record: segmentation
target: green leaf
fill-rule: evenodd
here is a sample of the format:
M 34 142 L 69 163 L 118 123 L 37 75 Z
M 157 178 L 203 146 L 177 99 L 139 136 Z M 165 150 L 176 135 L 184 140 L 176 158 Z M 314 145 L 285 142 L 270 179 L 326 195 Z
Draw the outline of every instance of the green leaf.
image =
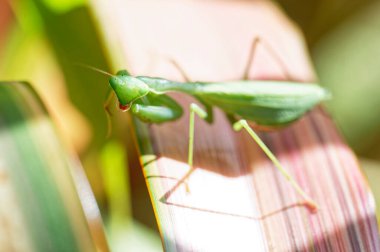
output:
M 11 248 L 17 247 L 22 251 L 95 251 L 95 246 L 75 186 L 71 173 L 75 167 L 57 138 L 55 130 L 50 119 L 36 94 L 27 83 L 17 82 L 0 82 L 0 186 L 2 194 L 2 201 L 0 205 L 0 217 L 8 223 L 0 229 L 10 236 L 6 242 L 0 242 L 0 251 L 7 251 Z M 8 200 L 8 204 L 4 204 L 4 198 Z
M 327 87 L 333 94 L 334 99 L 328 102 L 328 106 L 329 110 L 341 128 L 351 146 L 361 155 L 367 157 L 376 158 L 380 158 L 380 144 L 379 146 L 380 133 L 379 129 L 380 123 L 380 118 L 378 110 L 380 103 L 379 97 L 380 93 L 379 83 L 380 77 L 379 67 L 380 61 L 380 34 L 376 29 L 380 24 L 380 2 L 375 2 L 365 8 L 360 10 L 356 15 L 352 17 L 335 29 L 318 44 L 313 52 L 321 84 Z

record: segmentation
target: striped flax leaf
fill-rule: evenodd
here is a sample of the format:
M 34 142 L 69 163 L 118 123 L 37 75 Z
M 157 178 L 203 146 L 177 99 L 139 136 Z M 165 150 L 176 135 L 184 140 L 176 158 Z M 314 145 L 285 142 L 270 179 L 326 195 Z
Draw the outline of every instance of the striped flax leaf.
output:
M 358 166 L 356 158 L 337 132 L 332 122 L 321 109 L 317 109 L 289 127 L 272 132 L 261 132 L 260 136 L 305 190 L 321 206 L 317 213 L 311 213 L 300 202 L 299 196 L 263 153 L 245 132 L 235 133 L 220 110 L 215 109 L 215 122 L 211 125 L 201 120 L 196 120 L 194 164 L 195 169 L 189 176 L 187 163 L 188 107 L 194 100 L 185 95 L 173 94 L 174 98 L 185 108 L 185 114 L 180 120 L 160 125 L 147 125 L 135 120 L 135 129 L 142 167 L 155 212 L 165 251 L 380 251 L 380 244 L 372 196 Z M 173 56 L 192 79 L 208 81 L 240 78 L 253 36 L 265 38 L 276 48 L 280 57 L 284 57 L 291 72 L 297 74 L 301 80 L 308 81 L 314 78 L 307 61 L 304 45 L 294 37 L 294 29 L 286 35 L 287 18 L 269 1 L 107 1 L 91 0 L 114 63 L 121 69 L 126 66 L 133 74 L 155 76 L 171 79 L 178 77 L 178 70 L 169 64 L 165 56 Z M 273 58 L 261 48 L 257 54 L 255 70 L 262 72 L 261 78 L 278 78 Z

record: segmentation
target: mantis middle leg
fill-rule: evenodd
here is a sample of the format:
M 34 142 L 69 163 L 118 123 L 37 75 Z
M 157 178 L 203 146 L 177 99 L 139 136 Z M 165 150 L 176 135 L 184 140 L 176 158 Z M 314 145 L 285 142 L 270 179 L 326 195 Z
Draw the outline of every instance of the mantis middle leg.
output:
M 206 120 L 208 116 L 207 112 L 194 103 L 193 102 L 190 106 L 190 116 L 189 135 L 188 156 L 188 163 L 189 169 L 183 177 L 175 184 L 173 188 L 166 192 L 160 199 L 161 202 L 168 203 L 167 201 L 168 199 L 175 190 L 183 183 L 184 183 L 187 192 L 191 192 L 190 191 L 187 181 L 190 176 L 194 170 L 193 163 L 193 157 L 194 135 L 194 119 L 196 113 L 201 118 Z
M 202 119 L 211 124 L 213 121 L 213 119 L 212 106 L 211 106 L 207 103 L 200 97 L 196 95 L 192 95 L 205 107 L 206 111 L 206 117 Z M 192 81 L 189 77 L 185 71 L 176 60 L 172 58 L 168 58 L 168 60 L 178 71 L 186 82 L 191 83 Z M 198 108 L 200 109 L 199 105 Z M 195 103 L 194 105 L 196 105 Z
M 194 141 L 194 124 L 195 114 L 196 114 L 201 118 L 205 120 L 207 120 L 206 119 L 208 115 L 206 111 L 205 111 L 196 104 L 195 103 L 191 103 L 190 108 L 189 131 L 189 135 L 188 154 L 188 164 L 191 170 L 192 168 L 193 170 L 193 161 Z
M 188 153 L 188 162 L 189 170 L 186 174 L 185 176 L 186 180 L 194 170 L 193 164 L 194 144 L 194 134 L 195 114 L 196 114 L 201 118 L 205 120 L 206 121 L 208 121 L 208 118 L 212 118 L 212 110 L 210 110 L 210 113 L 208 113 L 196 104 L 191 102 L 190 107 L 189 128 L 189 132 Z M 189 188 L 186 182 L 186 190 L 189 191 Z

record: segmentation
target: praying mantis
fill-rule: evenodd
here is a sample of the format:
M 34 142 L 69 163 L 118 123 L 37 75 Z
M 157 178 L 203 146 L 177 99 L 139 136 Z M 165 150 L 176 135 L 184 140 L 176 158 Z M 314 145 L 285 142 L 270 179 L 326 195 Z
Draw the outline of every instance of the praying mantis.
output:
M 185 82 L 173 81 L 162 78 L 143 76 L 133 76 L 126 70 L 122 70 L 111 76 L 109 80 L 111 91 L 104 108 L 109 112 L 108 107 L 112 97 L 116 95 L 121 110 L 129 111 L 143 122 L 158 124 L 176 120 L 182 116 L 184 109 L 167 93 L 174 92 L 180 92 L 194 97 L 203 105 L 204 109 L 195 103 L 190 104 L 189 136 L 188 151 L 188 167 L 193 171 L 194 125 L 195 114 L 210 124 L 213 122 L 213 112 L 212 107 L 217 107 L 225 113 L 235 131 L 246 130 L 252 138 L 261 148 L 276 167 L 303 199 L 306 207 L 313 211 L 318 209 L 317 203 L 309 197 L 250 126 L 246 120 L 252 121 L 260 126 L 275 128 L 288 125 L 300 118 L 307 112 L 322 101 L 331 97 L 328 91 L 317 84 L 286 81 L 248 80 L 248 73 L 251 67 L 255 50 L 258 44 L 262 43 L 275 58 L 284 70 L 284 65 L 271 47 L 257 37 L 252 44 L 244 74 L 243 80 L 223 82 L 210 82 L 190 81 L 183 70 L 173 61 L 175 65 L 185 78 Z

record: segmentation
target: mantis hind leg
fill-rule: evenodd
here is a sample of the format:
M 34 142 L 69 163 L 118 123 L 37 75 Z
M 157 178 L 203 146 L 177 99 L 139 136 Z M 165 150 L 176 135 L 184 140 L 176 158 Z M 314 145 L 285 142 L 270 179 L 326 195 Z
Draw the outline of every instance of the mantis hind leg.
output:
M 291 185 L 297 192 L 305 201 L 305 204 L 310 210 L 315 211 L 318 209 L 318 205 L 313 201 L 299 185 L 295 180 L 289 173 L 281 164 L 279 161 L 260 138 L 253 130 L 248 124 L 246 120 L 240 120 L 234 124 L 233 127 L 234 131 L 239 131 L 244 128 L 259 146 L 269 158 L 284 177 L 288 180 Z
M 243 77 L 244 80 L 248 80 L 249 76 L 249 73 L 251 69 L 254 58 L 255 53 L 259 44 L 263 45 L 265 48 L 270 54 L 281 68 L 283 72 L 288 80 L 292 80 L 293 79 L 291 75 L 290 75 L 285 63 L 284 62 L 280 57 L 279 55 L 269 43 L 259 37 L 255 37 L 252 42 L 247 62 L 246 66 L 244 70 Z

